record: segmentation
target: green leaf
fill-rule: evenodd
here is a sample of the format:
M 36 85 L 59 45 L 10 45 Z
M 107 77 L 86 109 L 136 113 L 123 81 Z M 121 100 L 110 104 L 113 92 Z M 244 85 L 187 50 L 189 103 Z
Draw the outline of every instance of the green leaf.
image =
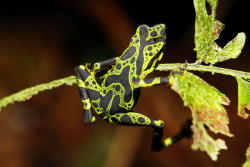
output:
M 243 118 L 245 119 L 249 118 L 247 117 L 250 115 L 245 112 L 245 108 L 248 108 L 246 109 L 250 110 L 250 83 L 241 78 L 242 77 L 237 76 L 236 78 L 238 83 L 238 115 Z
M 193 136 L 194 140 L 192 145 L 192 149 L 194 150 L 198 150 L 199 149 L 203 151 L 206 151 L 209 156 L 210 156 L 212 160 L 216 161 L 218 157 L 219 151 L 222 149 L 227 149 L 227 147 L 224 140 L 219 139 L 215 140 L 210 136 L 207 133 L 205 129 L 203 124 L 199 122 L 194 122 L 192 126 L 192 130 L 194 134 Z
M 243 33 L 238 33 L 236 37 L 231 41 L 227 43 L 227 44 L 219 53 L 220 56 L 217 58 L 219 58 L 218 62 L 221 62 L 227 60 L 231 58 L 235 58 L 234 59 L 238 57 L 241 52 L 241 51 L 244 46 L 246 38 L 245 33 L 241 32 Z
M 217 89 L 207 83 L 203 80 L 197 76 L 189 72 L 185 72 L 185 75 L 176 74 L 173 80 L 173 84 L 171 88 L 179 94 L 184 102 L 184 106 L 188 106 L 192 111 L 193 123 L 192 127 L 193 133 L 194 142 L 192 148 L 196 150 L 199 149 L 208 153 L 212 160 L 217 160 L 217 156 L 220 149 L 226 149 L 226 146 L 223 140 L 219 139 L 214 141 L 207 133 L 204 127 L 205 124 L 209 129 L 215 133 L 221 133 L 230 137 L 234 136 L 229 132 L 228 125 L 229 121 L 227 113 L 223 105 L 229 105 L 230 102 L 228 98 Z
M 250 143 L 249 146 L 246 152 L 246 161 L 243 165 L 243 167 L 249 167 L 250 165 Z
M 206 0 L 194 0 L 194 4 L 196 13 L 195 26 L 195 49 L 194 49 L 197 53 L 197 62 L 202 63 L 200 62 L 204 62 L 207 64 L 211 63 L 210 64 L 212 65 L 218 62 L 222 62 L 229 59 L 236 58 L 238 57 L 245 43 L 245 41 L 246 37 L 244 33 L 240 33 L 223 48 L 219 47 L 215 41 L 219 36 L 224 27 L 224 24 L 217 20 L 215 20 L 216 10 L 218 2 L 218 0 L 207 0 L 210 6 L 211 10 L 211 14 L 209 15 L 206 8 Z

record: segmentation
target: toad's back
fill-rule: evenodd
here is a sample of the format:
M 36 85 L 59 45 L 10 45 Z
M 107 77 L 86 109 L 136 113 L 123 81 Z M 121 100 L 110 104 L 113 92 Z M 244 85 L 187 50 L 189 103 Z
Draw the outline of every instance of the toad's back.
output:
M 101 87 L 101 106 L 103 110 L 112 115 L 117 112 L 123 112 L 130 111 L 137 102 L 138 98 L 140 94 L 140 89 L 133 89 L 133 81 L 141 79 L 141 75 L 145 75 L 145 76 L 153 70 L 157 60 L 159 61 L 160 51 L 165 43 L 165 25 L 161 24 L 153 27 L 149 27 L 145 25 L 140 26 L 137 30 L 135 35 L 131 39 L 130 44 L 126 50 L 125 50 L 115 66 L 109 71 L 104 78 L 103 83 Z

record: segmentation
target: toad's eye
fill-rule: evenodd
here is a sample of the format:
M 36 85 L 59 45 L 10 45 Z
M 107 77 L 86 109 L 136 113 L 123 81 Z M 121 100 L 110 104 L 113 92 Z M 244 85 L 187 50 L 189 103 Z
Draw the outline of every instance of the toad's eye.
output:
M 151 37 L 155 37 L 157 34 L 157 32 L 156 31 L 152 31 L 150 34 Z

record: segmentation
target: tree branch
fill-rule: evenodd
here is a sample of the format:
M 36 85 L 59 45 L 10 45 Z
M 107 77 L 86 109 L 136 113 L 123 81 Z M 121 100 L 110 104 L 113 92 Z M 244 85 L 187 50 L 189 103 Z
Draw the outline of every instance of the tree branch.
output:
M 63 85 L 68 85 L 70 86 L 77 83 L 76 76 L 70 76 L 68 77 L 52 81 L 48 83 L 45 83 L 34 86 L 20 91 L 16 93 L 6 97 L 0 99 L 0 111 L 2 107 L 6 107 L 7 105 L 12 104 L 16 102 L 20 102 L 28 100 L 34 95 L 35 95 L 46 90 L 50 90 L 54 88 L 59 87 Z M 244 79 L 249 80 L 250 80 L 250 73 L 229 69 L 221 68 L 213 66 L 208 66 L 193 64 L 187 64 L 186 71 L 195 71 L 206 72 L 217 73 L 225 75 L 229 75 L 234 77 L 239 76 Z M 167 71 L 172 70 L 178 68 L 183 68 L 186 64 L 184 63 L 174 63 L 172 64 L 159 64 L 156 68 L 155 70 L 163 71 Z
M 234 77 L 239 76 L 244 79 L 249 80 L 250 80 L 250 73 L 246 72 L 229 69 L 212 66 L 199 65 L 195 64 L 187 64 L 186 70 L 189 71 L 194 71 L 207 72 L 211 72 L 212 74 L 217 73 L 225 75 L 229 75 Z M 185 65 L 185 63 L 173 63 L 169 64 L 159 64 L 156 68 L 155 70 L 164 71 L 172 70 L 178 68 L 183 68 Z

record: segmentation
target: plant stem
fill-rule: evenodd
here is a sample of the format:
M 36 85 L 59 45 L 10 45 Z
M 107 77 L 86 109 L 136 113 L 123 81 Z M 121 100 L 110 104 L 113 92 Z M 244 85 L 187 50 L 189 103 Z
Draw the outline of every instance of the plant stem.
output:
M 207 72 L 211 72 L 212 74 L 217 73 L 225 75 L 229 75 L 234 77 L 239 76 L 244 79 L 249 80 L 250 78 L 250 73 L 246 72 L 229 69 L 216 67 L 214 66 L 208 66 L 193 64 L 187 64 L 186 70 L 189 71 L 194 71 Z M 185 65 L 185 63 L 175 63 L 171 64 L 159 64 L 156 68 L 155 70 L 164 71 L 172 70 L 178 68 L 183 68 Z
M 12 104 L 16 102 L 20 102 L 28 100 L 34 95 L 35 95 L 46 90 L 50 90 L 54 88 L 59 87 L 65 84 L 68 85 L 72 85 L 77 83 L 76 78 L 76 76 L 70 76 L 68 77 L 56 80 L 50 82 L 37 85 L 20 91 L 16 93 L 9 96 L 5 97 L 1 99 L 0 100 L 0 111 L 2 107 L 6 107 L 7 105 Z
M 6 107 L 7 105 L 12 104 L 16 102 L 20 102 L 28 100 L 34 95 L 35 95 L 46 90 L 50 90 L 54 88 L 59 87 L 63 85 L 70 85 L 70 86 L 77 83 L 76 76 L 70 76 L 68 77 L 41 84 L 22 90 L 16 93 L 6 97 L 0 99 L 0 111 L 2 107 Z M 193 64 L 187 64 L 186 71 L 196 71 L 205 72 L 218 73 L 235 77 L 238 76 L 247 80 L 250 80 L 250 73 L 234 70 L 216 67 L 214 66 L 208 66 Z M 171 64 L 159 64 L 155 70 L 163 71 L 167 71 L 172 70 L 178 68 L 183 68 L 186 64 L 184 63 L 175 63 Z

